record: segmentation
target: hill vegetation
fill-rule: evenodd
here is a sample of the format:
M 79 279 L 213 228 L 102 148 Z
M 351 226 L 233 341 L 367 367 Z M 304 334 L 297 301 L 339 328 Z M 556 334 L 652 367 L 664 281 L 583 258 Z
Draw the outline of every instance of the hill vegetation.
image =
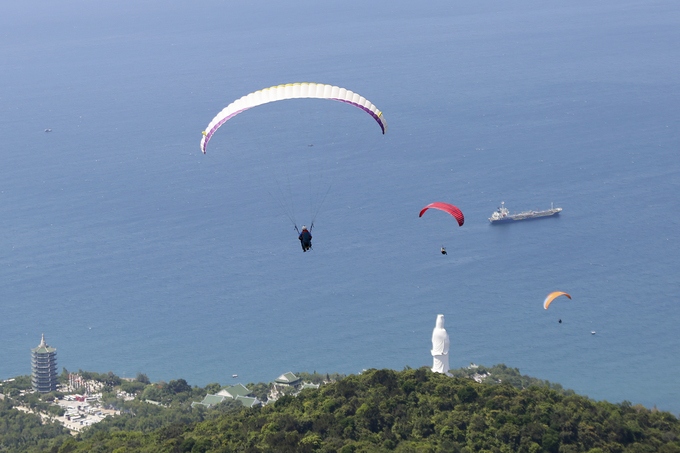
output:
M 187 394 L 169 402 L 168 407 L 145 404 L 140 400 L 131 401 L 137 412 L 106 420 L 73 437 L 65 437 L 57 431 L 48 448 L 35 449 L 37 444 L 12 447 L 6 445 L 0 428 L 1 451 L 108 452 L 413 452 L 658 452 L 665 453 L 680 452 L 680 421 L 670 413 L 649 409 L 626 402 L 618 404 L 594 401 L 546 382 L 520 375 L 518 370 L 501 366 L 490 368 L 477 367 L 455 371 L 459 378 L 436 374 L 425 368 L 398 371 L 369 369 L 360 375 L 351 375 L 319 388 L 302 390 L 297 396 L 284 395 L 275 402 L 260 407 L 248 408 L 228 404 L 209 409 L 187 407 L 182 401 L 188 401 Z M 205 392 L 175 384 L 180 393 L 191 393 L 194 398 Z M 3 409 L 0 427 L 5 426 L 5 416 L 15 409 Z M 484 382 L 477 382 L 466 375 L 473 375 Z M 149 383 L 140 394 L 147 392 Z

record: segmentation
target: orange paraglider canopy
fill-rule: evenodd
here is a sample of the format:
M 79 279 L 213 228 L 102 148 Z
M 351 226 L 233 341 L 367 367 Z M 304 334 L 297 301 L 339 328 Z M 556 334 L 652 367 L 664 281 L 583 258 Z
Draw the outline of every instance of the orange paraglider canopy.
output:
M 550 293 L 545 299 L 543 303 L 543 308 L 547 310 L 549 306 L 552 302 L 555 299 L 560 296 L 565 296 L 570 299 L 571 299 L 571 297 L 568 293 L 559 291 L 555 291 L 555 292 Z

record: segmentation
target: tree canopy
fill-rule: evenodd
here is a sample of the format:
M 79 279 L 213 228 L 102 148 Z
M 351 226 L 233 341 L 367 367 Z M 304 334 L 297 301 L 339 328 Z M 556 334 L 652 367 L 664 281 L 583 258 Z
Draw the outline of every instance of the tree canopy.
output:
M 422 368 L 399 371 L 371 369 L 359 375 L 351 375 L 315 390 L 304 390 L 297 396 L 283 396 L 274 403 L 250 409 L 232 410 L 197 418 L 188 414 L 185 419 L 168 420 L 148 430 L 126 430 L 125 426 L 105 424 L 60 444 L 59 452 L 237 452 L 425 452 L 623 452 L 680 452 L 680 422 L 671 413 L 648 409 L 625 402 L 618 404 L 599 402 L 545 385 L 521 382 L 519 388 L 511 382 L 477 382 L 466 377 L 450 377 Z

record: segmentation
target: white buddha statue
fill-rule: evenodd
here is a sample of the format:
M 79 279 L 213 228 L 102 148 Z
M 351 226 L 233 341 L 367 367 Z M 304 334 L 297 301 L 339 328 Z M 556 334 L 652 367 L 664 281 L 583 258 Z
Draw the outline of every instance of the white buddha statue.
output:
M 449 375 L 449 357 L 448 355 L 450 343 L 449 337 L 444 327 L 444 315 L 442 314 L 437 315 L 436 324 L 432 334 L 432 348 L 431 353 L 433 357 L 433 362 L 432 371 Z

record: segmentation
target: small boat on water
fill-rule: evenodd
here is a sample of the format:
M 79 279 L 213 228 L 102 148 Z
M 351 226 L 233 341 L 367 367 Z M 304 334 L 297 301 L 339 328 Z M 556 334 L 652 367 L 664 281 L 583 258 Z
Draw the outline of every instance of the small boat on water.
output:
M 551 209 L 539 211 L 533 211 L 535 210 L 521 212 L 516 214 L 510 214 L 509 210 L 504 206 L 504 202 L 501 202 L 501 206 L 493 213 L 489 220 L 492 224 L 497 223 L 504 223 L 516 221 L 533 219 L 552 216 L 558 214 L 562 211 L 562 208 L 555 208 L 551 202 Z

